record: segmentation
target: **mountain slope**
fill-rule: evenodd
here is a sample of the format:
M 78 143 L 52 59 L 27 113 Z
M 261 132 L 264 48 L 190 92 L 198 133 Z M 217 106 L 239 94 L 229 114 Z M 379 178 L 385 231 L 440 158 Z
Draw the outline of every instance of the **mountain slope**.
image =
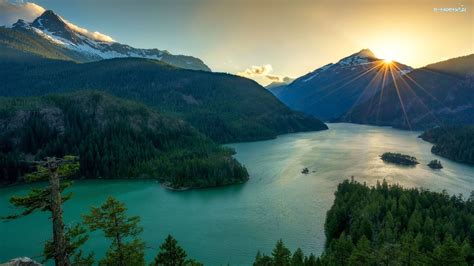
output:
M 431 65 L 415 70 L 408 74 L 399 78 L 395 83 L 389 84 L 369 101 L 359 105 L 345 115 L 341 117 L 340 121 L 379 125 L 385 125 L 407 129 L 428 129 L 433 127 L 454 124 L 467 124 L 474 123 L 474 71 L 473 67 L 474 54 L 466 57 L 457 58 Z
M 173 67 L 155 60 L 132 58 L 113 59 L 81 64 L 65 61 L 38 59 L 0 59 L 0 96 L 31 96 L 57 92 L 75 91 L 89 89 L 104 91 L 120 97 L 140 101 L 161 111 L 172 113 L 189 122 L 206 135 L 219 142 L 247 141 L 274 138 L 279 134 L 327 129 L 326 125 L 318 120 L 293 111 L 280 102 L 267 90 L 251 80 L 227 74 L 187 70 Z
M 80 175 L 89 178 L 158 178 L 169 183 L 172 187 L 201 187 L 223 185 L 242 182 L 248 179 L 247 171 L 231 156 L 233 151 L 219 146 L 198 132 L 188 124 L 180 120 L 160 114 L 141 104 L 123 100 L 99 92 L 83 92 L 79 93 L 31 98 L 0 98 L 0 184 L 17 182 L 31 167 L 25 162 L 35 159 L 42 159 L 46 156 L 62 156 L 66 154 L 78 155 L 81 163 Z
M 48 58 L 56 59 L 71 60 L 78 62 L 88 62 L 111 58 L 124 57 L 139 57 L 159 60 L 174 66 L 187 69 L 210 71 L 209 67 L 204 64 L 200 59 L 194 57 L 181 55 L 173 55 L 166 51 L 155 49 L 139 49 L 110 40 L 99 39 L 86 35 L 76 26 L 66 21 L 51 10 L 47 10 L 40 16 L 31 23 L 20 20 L 10 28 L 0 27 L 0 47 L 14 48 L 26 52 L 31 53 Z
M 474 55 L 466 55 L 468 56 L 463 56 L 427 65 L 427 66 L 423 67 L 428 70 L 431 70 L 464 78 L 468 73 L 474 73 Z
M 287 86 L 277 87 L 269 90 L 276 96 L 287 105 L 292 108 L 325 120 L 331 120 L 339 117 L 345 113 L 351 108 L 357 104 L 365 101 L 377 93 L 384 83 L 391 82 L 392 77 L 387 75 L 387 65 L 382 59 L 378 59 L 369 49 L 364 49 L 360 51 L 342 59 L 334 64 L 329 64 L 322 67 L 297 79 Z M 391 63 L 399 69 L 392 73 L 397 76 L 410 72 L 412 68 L 396 62 Z
M 462 126 L 449 126 L 433 128 L 424 132 L 420 137 L 424 140 L 434 144 L 430 152 L 458 162 L 471 164 L 474 165 L 474 125 L 464 125 Z
M 274 89 L 274 88 L 287 85 L 294 81 L 294 79 L 289 77 L 285 77 L 280 81 L 275 81 L 271 83 L 264 87 L 267 89 Z

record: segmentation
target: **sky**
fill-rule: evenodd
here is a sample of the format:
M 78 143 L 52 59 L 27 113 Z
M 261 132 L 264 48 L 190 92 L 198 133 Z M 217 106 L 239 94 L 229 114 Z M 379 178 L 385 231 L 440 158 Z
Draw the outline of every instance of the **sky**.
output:
M 450 58 L 474 53 L 474 21 L 472 0 L 398 0 L 202 0 L 34 0 L 30 2 L 11 0 L 0 0 L 0 24 L 19 16 L 33 17 L 43 8 L 52 10 L 64 18 L 92 34 L 102 34 L 116 41 L 140 48 L 158 48 L 177 54 L 191 55 L 200 58 L 214 71 L 233 73 L 252 78 L 264 85 L 287 76 L 295 78 L 368 47 L 379 57 L 392 59 L 416 68 Z M 18 10 L 23 8 L 31 12 L 27 14 Z

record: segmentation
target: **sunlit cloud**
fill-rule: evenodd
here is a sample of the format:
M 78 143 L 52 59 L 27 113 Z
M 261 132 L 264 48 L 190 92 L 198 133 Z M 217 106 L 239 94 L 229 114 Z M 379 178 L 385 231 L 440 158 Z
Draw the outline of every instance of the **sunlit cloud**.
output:
M 291 79 L 282 75 L 273 74 L 273 68 L 271 64 L 264 64 L 266 65 L 256 66 L 252 66 L 242 71 L 237 72 L 237 75 L 253 79 L 259 79 L 268 80 L 271 82 L 285 82 L 290 80 Z
M 115 42 L 115 40 L 111 37 L 109 36 L 96 31 L 95 32 L 91 32 L 84 28 L 82 28 L 62 18 L 63 20 L 69 28 L 85 36 L 98 41 L 109 42 Z
M 28 22 L 32 22 L 36 18 L 42 14 L 45 10 L 44 8 L 34 3 L 18 1 L 14 3 L 10 2 L 6 0 L 0 0 L 0 25 L 4 26 L 5 25 L 10 25 L 14 23 L 19 19 L 22 19 Z
M 251 67 L 246 69 L 243 71 L 237 72 L 237 76 L 238 75 L 245 77 L 250 77 L 248 78 L 255 77 L 260 77 L 268 75 L 269 73 L 273 71 L 273 69 L 272 65 L 268 64 L 260 66 L 251 66 Z
M 281 75 L 268 74 L 268 75 L 265 76 L 265 77 L 274 82 L 284 82 L 284 79 L 288 77 L 279 76 Z

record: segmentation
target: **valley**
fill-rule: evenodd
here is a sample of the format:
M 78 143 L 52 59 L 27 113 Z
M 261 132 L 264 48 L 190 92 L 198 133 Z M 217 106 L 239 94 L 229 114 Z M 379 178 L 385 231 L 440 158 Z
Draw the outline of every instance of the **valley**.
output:
M 144 228 L 143 239 L 151 246 L 157 247 L 168 233 L 172 233 L 186 250 L 190 256 L 207 265 L 249 265 L 255 257 L 257 250 L 268 253 L 278 239 L 282 238 L 291 250 L 301 247 L 305 254 L 313 253 L 318 256 L 324 249 L 324 225 L 326 214 L 333 203 L 335 190 L 340 182 L 352 176 L 358 181 L 373 185 L 386 179 L 390 183 L 397 183 L 405 187 L 421 187 L 437 192 L 445 190 L 450 194 L 463 193 L 467 198 L 473 188 L 474 168 L 433 155 L 430 151 L 432 145 L 418 138 L 419 132 L 409 132 L 389 128 L 338 123 L 329 125 L 328 131 L 284 135 L 272 140 L 228 145 L 236 150 L 235 158 L 247 168 L 251 179 L 244 184 L 213 189 L 192 190 L 185 192 L 174 192 L 163 189 L 157 181 L 101 180 L 76 181 L 71 189 L 76 196 L 64 205 L 66 222 L 80 221 L 80 214 L 86 211 L 87 206 L 101 204 L 109 194 L 128 204 L 130 214 L 141 216 Z M 10 241 L 0 243 L 0 261 L 24 254 L 41 254 L 41 243 L 50 236 L 50 228 L 44 213 L 38 213 L 18 220 L 0 224 L 0 234 Z M 427 162 L 435 158 L 442 161 L 444 168 L 438 172 L 421 163 L 412 169 L 382 162 L 378 156 L 388 150 L 415 155 L 420 161 Z M 33 184 L 0 189 L 0 217 L 13 211 L 8 202 L 8 196 L 22 194 Z M 100 235 L 93 233 L 84 250 L 95 250 L 99 256 L 104 252 L 107 243 Z M 155 250 L 146 250 L 146 257 L 149 262 L 155 254 Z M 305 166 L 316 171 L 307 175 L 300 173 Z M 25 241 L 35 245 L 24 245 Z

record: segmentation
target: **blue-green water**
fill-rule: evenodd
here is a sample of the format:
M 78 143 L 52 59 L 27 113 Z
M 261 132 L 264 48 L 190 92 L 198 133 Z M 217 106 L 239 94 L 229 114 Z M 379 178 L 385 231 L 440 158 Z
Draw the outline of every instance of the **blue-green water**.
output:
M 325 215 L 332 203 L 337 184 L 344 179 L 353 175 L 358 180 L 372 184 L 383 179 L 406 186 L 424 187 L 431 190 L 468 195 L 474 188 L 474 168 L 453 162 L 430 153 L 431 145 L 418 138 L 419 133 L 395 130 L 388 128 L 343 124 L 330 124 L 330 131 L 284 135 L 274 140 L 229 145 L 237 150 L 236 158 L 248 167 L 251 178 L 246 184 L 220 188 L 178 192 L 173 192 L 163 189 L 156 181 L 76 181 L 72 190 L 75 196 L 65 206 L 65 218 L 68 223 L 80 220 L 80 214 L 88 211 L 89 206 L 101 204 L 107 196 L 112 195 L 125 202 L 131 215 L 141 215 L 144 231 L 142 237 L 147 243 L 147 258 L 150 262 L 167 233 L 173 234 L 190 256 L 208 265 L 250 265 L 258 249 L 268 253 L 278 239 L 282 238 L 291 249 L 301 246 L 305 253 L 321 254 L 325 240 L 323 230 Z M 41 254 L 43 242 L 51 236 L 50 222 L 44 212 L 7 223 L 0 223 L 0 262 L 19 256 L 35 256 Z M 383 163 L 378 156 L 387 151 L 400 152 L 416 156 L 421 163 L 412 169 Z M 8 203 L 9 196 L 26 193 L 29 185 L 0 189 L 0 217 L 15 211 Z M 94 251 L 98 255 L 102 255 L 108 244 L 100 233 L 93 233 L 85 248 Z M 441 170 L 432 170 L 425 165 L 432 159 L 440 159 L 445 168 Z M 303 167 L 308 167 L 311 172 L 307 175 L 300 174 Z

